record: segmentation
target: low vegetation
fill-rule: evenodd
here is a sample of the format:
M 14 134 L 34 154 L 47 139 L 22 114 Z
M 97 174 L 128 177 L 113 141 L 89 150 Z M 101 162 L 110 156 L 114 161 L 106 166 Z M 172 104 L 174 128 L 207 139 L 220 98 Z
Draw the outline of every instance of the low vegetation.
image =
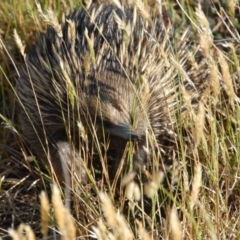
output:
M 33 45 L 38 34 L 46 30 L 47 23 L 51 25 L 51 16 L 58 16 L 59 19 L 76 7 L 84 7 L 86 3 L 69 1 L 50 1 L 44 0 L 37 6 L 34 1 L 3 1 L 0 7 L 0 84 L 0 195 L 0 237 L 16 239 L 77 239 L 183 239 L 240 239 L 240 119 L 240 7 L 238 1 L 200 1 L 199 6 L 193 0 L 171 1 L 143 1 L 145 11 L 151 10 L 162 14 L 166 22 L 170 21 L 175 28 L 174 37 L 177 41 L 186 41 L 181 37 L 188 28 L 188 39 L 200 47 L 209 64 L 211 72 L 211 92 L 205 92 L 207 101 L 201 101 L 196 112 L 192 107 L 189 94 L 185 89 L 181 89 L 183 97 L 181 104 L 186 104 L 187 111 L 177 119 L 177 129 L 176 148 L 173 160 L 174 164 L 170 167 L 171 178 L 167 178 L 165 172 L 146 172 L 147 180 L 144 184 L 140 181 L 136 181 L 136 173 L 130 170 L 123 172 L 119 169 L 119 174 L 113 182 L 109 181 L 106 156 L 101 156 L 101 173 L 85 167 L 89 178 L 89 183 L 83 186 L 74 178 L 70 188 L 52 184 L 55 177 L 46 171 L 30 152 L 19 133 L 18 110 L 15 104 L 16 95 L 14 87 L 21 64 L 23 64 L 25 52 Z M 88 161 L 87 157 L 81 160 L 83 164 Z M 134 4 L 143 4 L 137 0 Z

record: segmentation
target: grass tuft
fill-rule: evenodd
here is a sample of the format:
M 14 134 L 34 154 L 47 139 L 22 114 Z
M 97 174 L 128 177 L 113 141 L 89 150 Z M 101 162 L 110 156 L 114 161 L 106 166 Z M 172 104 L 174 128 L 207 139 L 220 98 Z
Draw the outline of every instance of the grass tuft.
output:
M 201 5 L 192 0 L 166 1 L 122 1 L 132 2 L 136 12 L 148 21 L 149 26 L 154 26 L 149 9 L 157 16 L 160 15 L 167 29 L 166 33 L 170 34 L 170 25 L 174 27 L 171 37 L 173 44 L 165 37 L 162 46 L 157 46 L 160 58 L 149 58 L 145 64 L 137 65 L 142 53 L 146 54 L 147 48 L 142 41 L 136 44 L 137 55 L 128 60 L 134 62 L 134 66 L 146 71 L 146 76 L 133 76 L 139 78 L 139 85 L 143 98 L 142 107 L 147 106 L 150 94 L 148 78 L 149 72 L 154 71 L 152 64 L 156 59 L 162 64 L 163 80 L 172 78 L 172 86 L 179 84 L 179 92 L 174 92 L 168 88 L 165 93 L 177 94 L 179 102 L 172 101 L 168 104 L 177 108 L 172 118 L 172 125 L 176 124 L 176 133 L 171 130 L 175 149 L 169 149 L 170 154 L 166 151 L 156 151 L 152 157 L 153 173 L 144 168 L 140 176 L 133 171 L 132 158 L 134 147 L 129 142 L 124 153 L 115 180 L 111 182 L 108 161 L 105 153 L 109 143 L 107 137 L 103 135 L 104 145 L 98 141 L 94 123 L 89 123 L 93 139 L 90 147 L 90 140 L 81 121 L 77 121 L 81 142 L 81 153 L 75 153 L 73 145 L 68 146 L 72 156 L 79 158 L 89 181 L 83 185 L 82 180 L 77 174 L 71 176 L 71 184 L 67 186 L 54 185 L 51 189 L 48 183 L 54 181 L 53 171 L 47 171 L 30 151 L 19 133 L 20 125 L 18 119 L 19 107 L 16 103 L 15 81 L 18 81 L 19 71 L 26 57 L 26 53 L 45 29 L 48 24 L 57 32 L 59 37 L 63 38 L 60 21 L 75 5 L 74 1 L 42 1 L 42 5 L 31 0 L 11 1 L 4 1 L 0 7 L 0 94 L 0 236 L 3 240 L 10 236 L 13 240 L 24 239 L 51 238 L 74 239 L 170 239 L 240 239 L 240 219 L 239 215 L 240 195 L 239 177 L 240 173 L 240 109 L 239 105 L 240 83 L 239 2 L 232 0 L 227 2 L 218 0 Z M 93 38 L 85 30 L 85 34 L 89 52 L 84 56 L 83 64 L 86 74 L 90 73 L 92 66 L 98 65 L 104 58 L 95 55 Z M 76 88 L 72 82 L 67 67 L 62 62 L 61 73 L 66 81 L 70 105 L 69 110 L 78 104 Z M 121 50 L 121 63 L 126 54 L 130 54 L 126 46 L 131 42 L 131 26 L 125 24 L 114 12 L 114 20 L 124 32 L 125 41 Z M 198 78 L 198 74 L 210 75 L 207 85 L 203 79 L 198 94 L 194 90 L 194 80 Z M 67 19 L 69 26 L 68 36 L 74 49 L 76 42 L 75 24 Z M 158 159 L 162 159 L 162 155 L 171 158 L 173 164 L 160 170 Z M 157 140 L 149 131 L 148 135 L 148 146 L 143 150 L 149 153 Z M 183 67 L 188 63 L 194 70 L 189 78 Z M 86 8 L 91 5 L 92 1 L 79 2 L 77 7 Z M 199 53 L 205 57 L 204 63 L 199 63 Z M 113 4 L 123 7 L 119 0 L 112 0 Z M 98 166 L 92 161 L 97 155 L 99 159 Z M 65 119 L 66 129 L 70 129 L 67 123 L 69 119 Z M 61 102 L 61 97 L 56 95 L 56 101 Z M 184 114 L 179 114 L 181 108 L 185 109 Z M 130 167 L 123 173 L 125 164 Z M 73 137 L 68 130 L 69 140 Z M 190 48 L 186 55 L 186 46 Z M 99 28 L 100 33 L 106 30 Z M 65 190 L 63 195 L 59 189 Z M 134 24 L 139 24 L 136 18 Z M 169 172 L 173 178 L 168 178 Z M 140 119 L 132 119 L 136 122 Z

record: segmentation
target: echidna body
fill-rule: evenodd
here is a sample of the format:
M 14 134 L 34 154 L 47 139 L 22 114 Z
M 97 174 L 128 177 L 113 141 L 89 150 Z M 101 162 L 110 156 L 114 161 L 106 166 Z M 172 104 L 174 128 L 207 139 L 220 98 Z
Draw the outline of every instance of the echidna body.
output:
M 81 168 L 79 152 L 82 139 L 80 126 L 84 127 L 90 142 L 94 144 L 93 140 L 96 136 L 101 145 L 109 140 L 108 153 L 117 167 L 122 157 L 127 142 L 134 142 L 133 166 L 137 168 L 151 161 L 153 154 L 160 158 L 162 148 L 171 142 L 171 133 L 173 132 L 174 116 L 180 98 L 179 87 L 182 78 L 186 88 L 194 90 L 195 86 L 193 67 L 186 61 L 186 48 L 184 44 L 173 49 L 169 28 L 157 16 L 148 18 L 139 13 L 137 8 L 125 7 L 119 8 L 115 6 L 106 4 L 94 5 L 87 9 L 75 10 L 62 24 L 62 31 L 57 31 L 54 27 L 49 27 L 46 34 L 41 35 L 32 49 L 26 56 L 26 61 L 17 84 L 17 91 L 22 108 L 20 116 L 23 136 L 37 155 L 41 159 L 52 165 L 58 177 L 62 179 L 62 166 L 61 161 L 66 161 L 69 169 L 73 163 L 77 168 Z M 207 81 L 208 76 L 201 76 L 201 64 L 199 67 L 197 81 L 202 82 Z M 179 58 L 174 59 L 174 50 Z M 71 154 L 72 148 L 76 152 Z

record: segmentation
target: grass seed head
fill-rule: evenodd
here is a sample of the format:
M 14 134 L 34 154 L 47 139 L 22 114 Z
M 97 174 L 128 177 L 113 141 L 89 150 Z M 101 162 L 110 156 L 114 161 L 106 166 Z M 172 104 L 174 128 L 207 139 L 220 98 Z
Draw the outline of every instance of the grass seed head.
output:
M 198 199 L 198 195 L 200 190 L 200 188 L 202 184 L 202 168 L 200 163 L 196 163 L 194 174 L 192 185 L 192 189 L 190 199 L 190 209 L 193 210 L 193 208 L 196 203 Z
M 48 229 L 49 216 L 50 206 L 48 199 L 45 193 L 45 192 L 42 191 L 40 195 L 39 194 L 41 209 L 41 232 L 43 236 L 44 239 L 47 239 Z
M 175 208 L 172 208 L 171 212 L 170 213 L 170 224 L 172 235 L 172 239 L 177 240 L 181 240 L 182 238 L 182 230 L 180 221 L 178 217 L 177 212 Z
M 19 35 L 18 34 L 16 29 L 14 29 L 13 34 L 16 44 L 22 56 L 25 58 L 26 54 L 25 53 L 25 45 L 23 44 L 21 39 Z

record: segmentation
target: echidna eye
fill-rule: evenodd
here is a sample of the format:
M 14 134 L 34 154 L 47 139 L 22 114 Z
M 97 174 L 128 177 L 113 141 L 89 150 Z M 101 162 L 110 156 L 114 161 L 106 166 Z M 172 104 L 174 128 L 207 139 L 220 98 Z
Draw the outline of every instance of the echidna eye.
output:
M 130 118 L 130 124 L 133 128 L 134 122 L 134 118 L 131 113 Z

